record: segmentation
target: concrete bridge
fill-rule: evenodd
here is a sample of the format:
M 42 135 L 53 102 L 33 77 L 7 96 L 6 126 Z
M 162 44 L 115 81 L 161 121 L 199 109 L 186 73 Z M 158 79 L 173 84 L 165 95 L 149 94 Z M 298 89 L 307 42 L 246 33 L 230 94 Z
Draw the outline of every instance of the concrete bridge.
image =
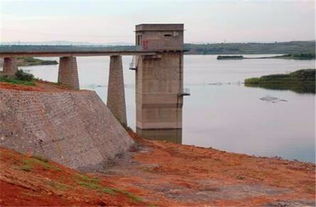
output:
M 58 82 L 75 90 L 79 89 L 79 81 L 76 57 L 85 56 L 110 56 L 110 60 L 107 105 L 115 117 L 120 121 L 123 126 L 127 126 L 122 57 L 124 55 L 128 55 L 135 56 L 136 64 L 135 68 L 136 74 L 136 119 L 137 133 L 145 137 L 162 139 L 166 137 L 173 139 L 176 142 L 181 142 L 182 132 L 183 81 L 183 24 L 142 24 L 136 26 L 136 50 L 115 51 L 111 50 L 95 50 L 91 49 L 83 51 L 70 50 L 60 51 L 51 50 L 39 51 L 0 51 L 0 57 L 4 59 L 3 70 L 3 74 L 10 75 L 14 75 L 17 70 L 16 57 L 59 57 L 59 63 Z

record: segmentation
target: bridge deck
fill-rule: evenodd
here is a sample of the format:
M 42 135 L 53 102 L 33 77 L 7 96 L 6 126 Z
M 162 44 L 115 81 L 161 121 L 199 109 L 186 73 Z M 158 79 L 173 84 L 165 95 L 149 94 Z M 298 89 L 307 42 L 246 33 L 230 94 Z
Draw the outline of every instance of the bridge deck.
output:
M 71 51 L 65 50 L 67 51 L 15 51 L 0 51 L 0 56 L 1 58 L 6 57 L 54 57 L 75 56 L 109 56 L 122 55 L 127 56 L 148 55 L 156 55 L 157 53 L 158 52 L 152 51 L 139 51 L 119 50 L 114 50 L 116 51 L 111 50 L 107 50 L 99 51 L 101 50 L 96 51 L 90 50 L 92 51 Z

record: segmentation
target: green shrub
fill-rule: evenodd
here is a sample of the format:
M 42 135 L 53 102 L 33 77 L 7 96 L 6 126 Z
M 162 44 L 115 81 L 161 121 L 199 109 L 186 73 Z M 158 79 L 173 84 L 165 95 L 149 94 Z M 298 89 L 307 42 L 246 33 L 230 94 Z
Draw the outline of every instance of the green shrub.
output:
M 5 82 L 13 84 L 17 84 L 30 86 L 34 86 L 35 84 L 33 80 L 29 81 L 18 80 L 16 77 L 11 77 L 4 75 L 6 76 L 0 76 L 0 82 Z
M 315 80 L 316 70 L 314 69 L 303 69 L 287 74 L 279 74 L 269 75 L 263 76 L 259 78 L 249 78 L 245 80 L 245 86 L 252 87 L 258 87 L 270 89 L 283 90 L 291 90 L 298 93 L 315 93 Z
M 34 76 L 31 74 L 27 73 L 22 70 L 18 70 L 15 74 L 17 80 L 28 81 L 30 81 L 34 80 Z

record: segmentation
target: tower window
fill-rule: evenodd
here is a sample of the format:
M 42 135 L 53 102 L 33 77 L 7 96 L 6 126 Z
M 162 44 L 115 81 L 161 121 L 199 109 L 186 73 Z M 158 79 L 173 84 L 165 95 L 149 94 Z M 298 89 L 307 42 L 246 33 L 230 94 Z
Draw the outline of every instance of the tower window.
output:
M 137 35 L 136 41 L 136 45 L 140 45 L 141 43 L 142 36 L 141 35 Z

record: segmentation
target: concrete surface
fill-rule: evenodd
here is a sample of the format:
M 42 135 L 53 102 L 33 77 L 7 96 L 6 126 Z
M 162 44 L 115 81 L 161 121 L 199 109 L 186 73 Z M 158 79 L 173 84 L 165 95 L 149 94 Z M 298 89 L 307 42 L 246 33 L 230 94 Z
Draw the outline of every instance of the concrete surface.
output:
M 108 88 L 107 105 L 110 110 L 117 119 L 123 126 L 127 126 L 126 109 L 125 95 L 124 86 L 123 70 L 122 61 L 122 57 L 120 56 L 111 56 L 110 59 L 109 79 L 108 84 Z
M 12 57 L 5 57 L 3 61 L 3 70 L 1 74 L 3 75 L 14 76 L 18 69 L 16 61 L 16 58 Z
M 76 57 L 60 57 L 59 65 L 58 78 L 58 83 L 59 83 L 68 87 L 72 89 L 79 89 L 79 81 L 77 64 Z
M 115 157 L 127 151 L 133 142 L 125 130 L 114 117 L 110 111 L 94 91 L 62 92 L 45 92 L 23 91 L 0 89 L 0 145 L 20 152 L 39 155 L 73 168 L 85 171 L 92 171 L 102 169 Z
M 153 50 L 160 51 L 159 55 L 151 56 L 143 56 L 139 57 L 136 73 L 136 126 L 141 136 L 154 136 L 153 132 L 167 129 L 182 129 L 182 116 L 183 96 L 182 98 L 183 84 L 183 24 L 143 24 L 136 26 L 136 44 L 140 51 Z M 172 130 L 178 132 L 170 134 L 174 140 L 181 140 L 181 133 L 177 130 Z M 161 136 L 166 137 L 159 132 L 155 137 L 158 138 Z M 150 130 L 147 134 L 144 130 Z

